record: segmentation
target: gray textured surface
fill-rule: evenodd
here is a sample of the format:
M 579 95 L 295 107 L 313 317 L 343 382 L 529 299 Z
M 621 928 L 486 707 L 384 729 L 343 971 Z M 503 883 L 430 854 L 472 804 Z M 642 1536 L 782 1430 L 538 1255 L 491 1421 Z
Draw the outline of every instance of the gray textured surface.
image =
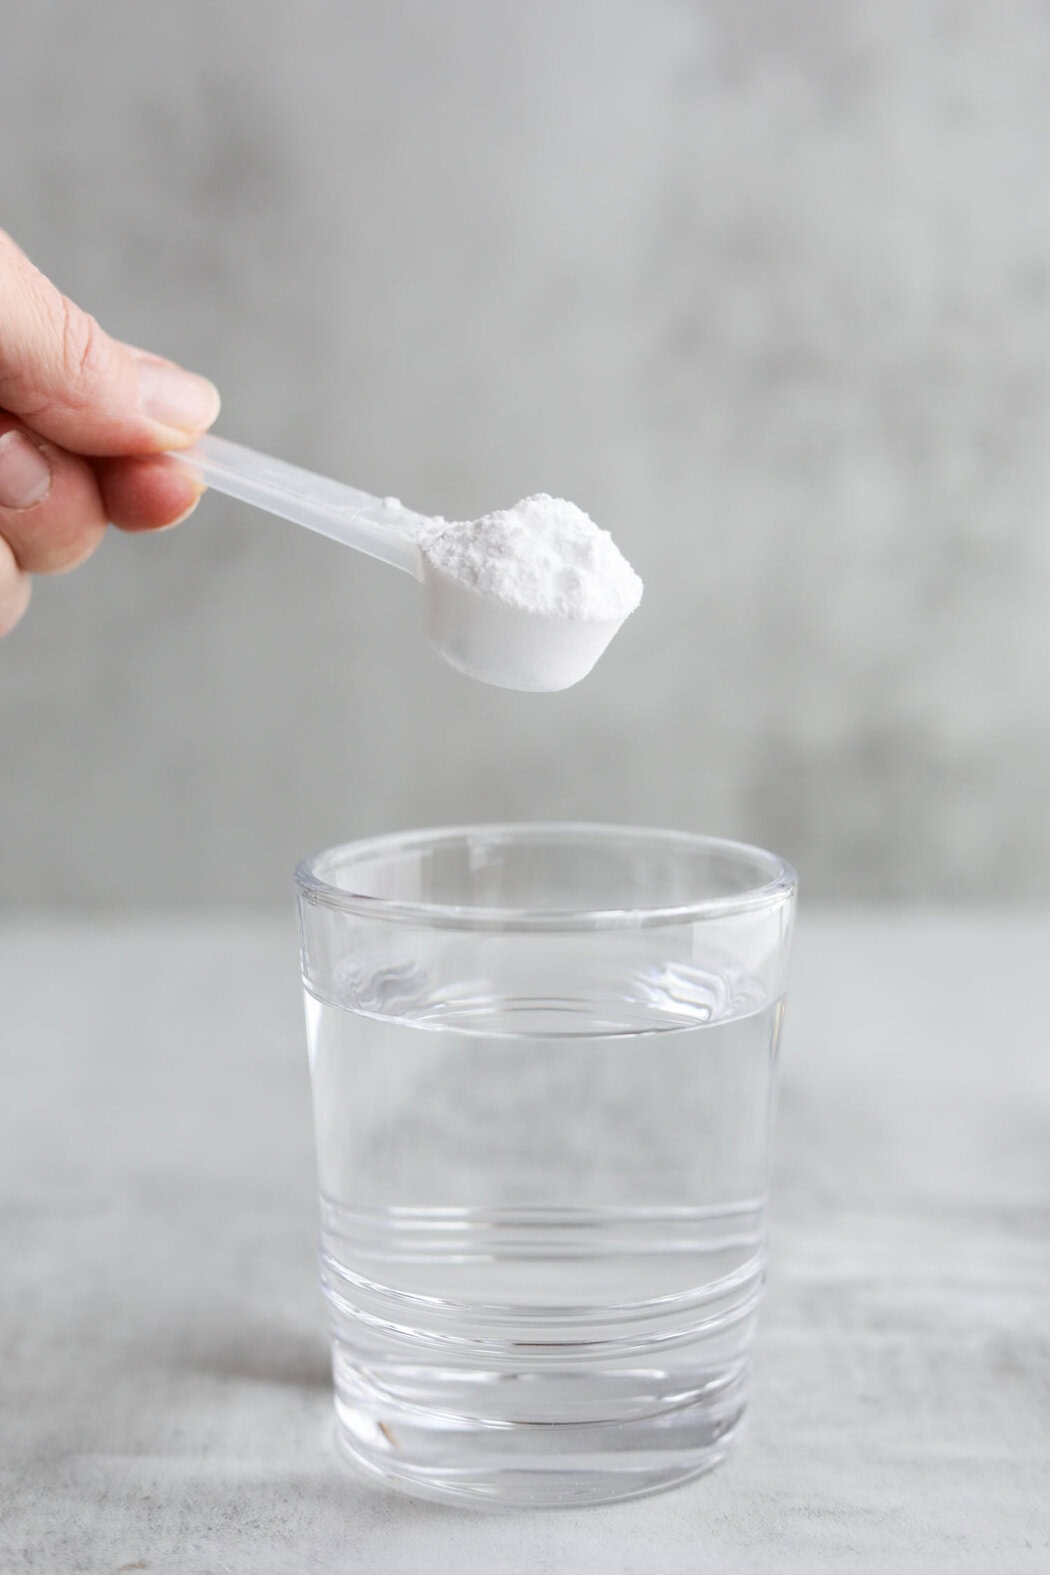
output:
M 312 1152 L 292 926 L 255 920 L 9 925 L 0 934 L 0 994 L 5 1004 L 0 1150 L 2 1251 L 9 1291 L 1 1309 L 0 1561 L 5 1574 L 285 1575 L 289 1572 L 579 1572 L 583 1575 L 869 1572 L 1042 1575 L 1050 1561 L 1050 1396 L 1048 1392 L 1050 1076 L 1043 1005 L 1032 985 L 1045 974 L 1050 916 L 874 915 L 847 911 L 803 916 L 788 1021 L 774 1191 L 771 1280 L 761 1327 L 751 1428 L 733 1458 L 710 1477 L 659 1498 L 594 1511 L 483 1516 L 418 1503 L 352 1479 L 332 1450 L 324 1314 L 315 1281 Z
M 470 516 L 542 487 L 578 499 L 621 540 L 649 586 L 645 607 L 584 687 L 553 700 L 483 693 L 428 658 L 409 582 L 240 507 L 209 499 L 191 527 L 163 540 L 111 540 L 82 574 L 39 587 L 33 617 L 0 656 L 0 803 L 18 834 L 2 849 L 7 897 L 77 902 L 274 900 L 304 850 L 373 830 L 476 818 L 615 817 L 749 837 L 792 857 L 813 893 L 1038 893 L 1050 878 L 1048 426 L 1050 422 L 1050 16 L 1038 0 L 993 7 L 976 0 L 538 0 L 528 5 L 418 0 L 229 0 L 146 7 L 125 0 L 7 6 L 0 62 L 3 221 L 57 278 L 114 329 L 211 372 L 225 390 L 227 434 L 443 514 Z

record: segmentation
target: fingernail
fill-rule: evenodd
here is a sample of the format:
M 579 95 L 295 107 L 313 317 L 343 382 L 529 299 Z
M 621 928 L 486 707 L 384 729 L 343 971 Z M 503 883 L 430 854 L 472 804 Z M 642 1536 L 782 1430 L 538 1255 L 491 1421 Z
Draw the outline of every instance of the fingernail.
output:
M 13 430 L 0 437 L 0 506 L 12 509 L 27 509 L 38 503 L 47 495 L 52 483 L 51 467 L 45 454 L 21 431 Z
M 198 432 L 210 426 L 218 415 L 221 397 L 214 385 L 207 380 L 172 363 L 151 359 L 138 361 L 139 405 L 150 418 L 164 425 L 188 432 Z

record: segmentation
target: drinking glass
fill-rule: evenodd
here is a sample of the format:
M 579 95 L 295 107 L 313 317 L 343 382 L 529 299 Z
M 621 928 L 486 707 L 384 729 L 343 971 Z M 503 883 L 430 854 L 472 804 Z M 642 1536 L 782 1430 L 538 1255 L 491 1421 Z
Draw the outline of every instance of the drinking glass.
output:
M 782 859 L 753 847 L 709 837 L 605 825 L 536 823 L 419 831 L 351 843 L 305 859 L 296 872 L 320 1190 L 322 1283 L 330 1305 L 337 1432 L 356 1464 L 390 1484 L 444 1502 L 510 1505 L 575 1505 L 643 1495 L 699 1475 L 723 1458 L 745 1411 L 751 1343 L 763 1284 L 764 1224 L 777 1051 L 795 901 L 795 874 Z

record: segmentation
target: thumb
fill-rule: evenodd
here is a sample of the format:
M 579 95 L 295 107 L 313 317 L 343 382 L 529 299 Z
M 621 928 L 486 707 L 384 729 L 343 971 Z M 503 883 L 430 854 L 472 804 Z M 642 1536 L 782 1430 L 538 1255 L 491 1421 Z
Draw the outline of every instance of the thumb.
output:
M 93 456 L 142 454 L 185 445 L 214 421 L 219 409 L 219 394 L 210 382 L 167 361 L 130 348 L 107 336 L 94 320 L 66 298 L 29 261 L 12 240 L 0 230 L 0 409 L 15 415 L 42 436 L 78 454 Z

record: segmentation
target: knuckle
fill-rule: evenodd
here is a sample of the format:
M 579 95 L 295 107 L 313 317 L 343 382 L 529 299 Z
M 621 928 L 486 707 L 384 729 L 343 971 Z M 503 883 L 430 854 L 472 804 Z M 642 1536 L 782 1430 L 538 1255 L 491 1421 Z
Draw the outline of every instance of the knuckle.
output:
M 60 340 L 61 372 L 66 383 L 75 394 L 80 391 L 87 395 L 106 367 L 105 339 L 95 319 L 82 311 L 65 296 L 60 296 Z

